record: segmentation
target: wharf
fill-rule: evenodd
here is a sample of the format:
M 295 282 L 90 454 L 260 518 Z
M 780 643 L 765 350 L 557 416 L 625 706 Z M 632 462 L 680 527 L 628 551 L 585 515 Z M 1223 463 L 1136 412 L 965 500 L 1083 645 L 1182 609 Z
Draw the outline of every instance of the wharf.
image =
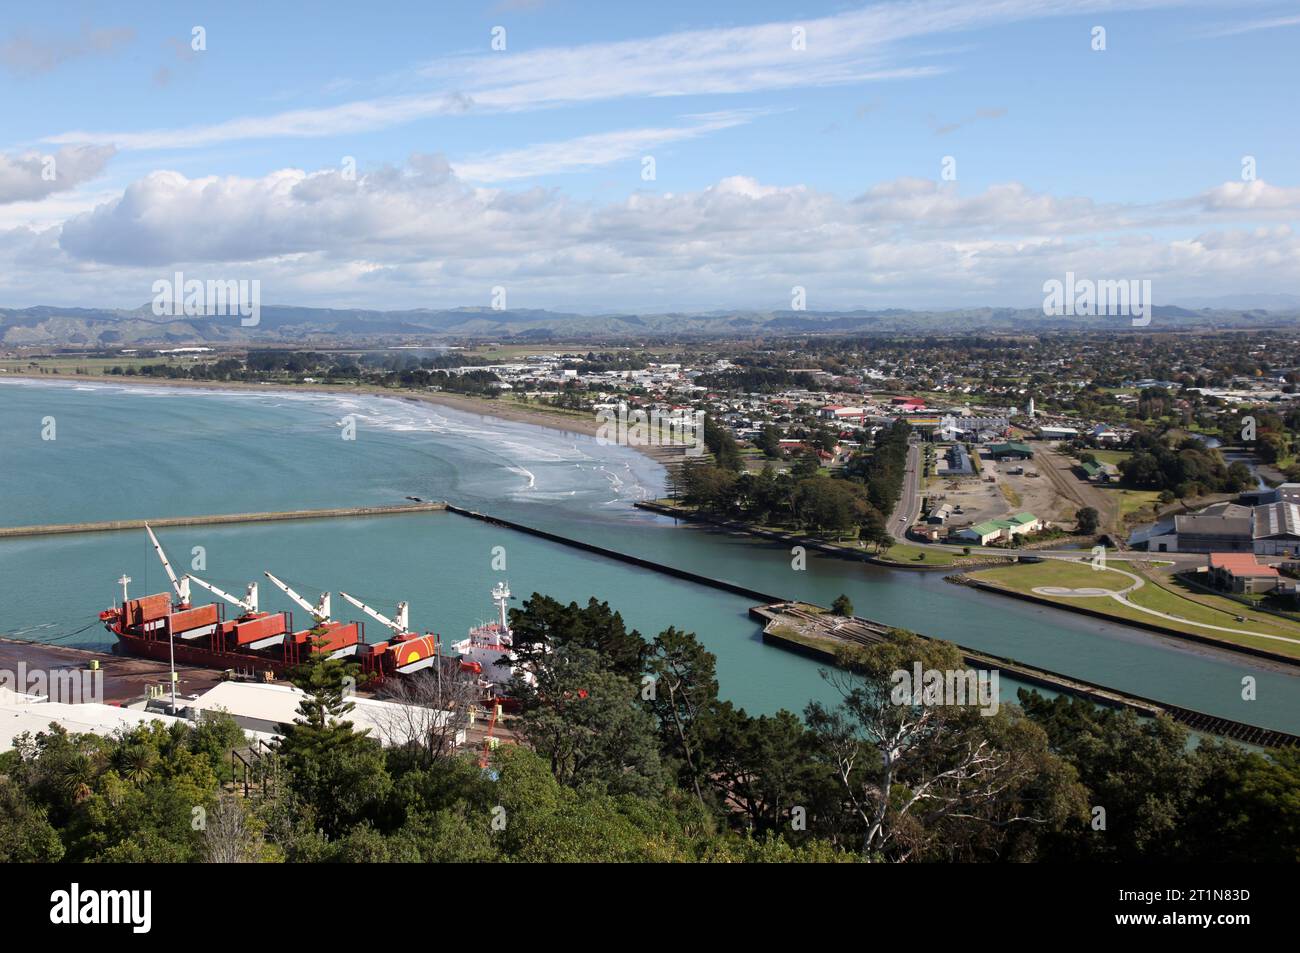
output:
M 85 701 L 97 700 L 107 704 L 122 705 L 138 701 L 147 696 L 149 687 L 168 685 L 168 663 L 143 658 L 49 644 L 0 638 L 0 669 L 17 682 L 41 673 L 51 685 L 58 676 L 89 671 L 92 661 L 97 661 L 102 675 L 101 685 L 102 697 Z M 190 695 L 206 691 L 222 680 L 222 671 L 177 663 L 177 695 Z M 25 685 L 12 683 L 13 690 L 23 691 Z

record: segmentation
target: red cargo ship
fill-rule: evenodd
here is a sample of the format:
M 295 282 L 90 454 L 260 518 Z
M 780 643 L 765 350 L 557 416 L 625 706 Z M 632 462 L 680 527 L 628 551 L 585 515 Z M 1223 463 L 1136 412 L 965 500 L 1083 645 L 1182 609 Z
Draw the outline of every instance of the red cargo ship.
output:
M 432 666 L 441 656 L 439 637 L 431 632 L 421 635 L 407 631 L 407 604 L 399 604 L 396 620 L 390 619 L 345 593 L 341 594 L 394 633 L 384 642 L 366 643 L 363 623 L 336 621 L 330 618 L 330 594 L 325 592 L 314 606 L 268 571 L 265 575 L 312 618 L 312 626 L 296 631 L 292 612 L 266 613 L 258 609 L 257 583 L 250 583 L 242 599 L 192 575 L 177 577 L 151 528 L 145 527 L 170 580 L 174 594 L 165 592 L 133 599 L 128 596 L 129 577 L 121 577 L 122 603 L 100 613 L 101 622 L 118 639 L 113 651 L 190 665 L 231 670 L 251 677 L 282 676 L 313 653 L 325 653 L 333 657 L 354 656 L 372 685 L 392 676 L 410 674 Z M 198 583 L 241 610 L 237 618 L 225 619 L 225 605 L 215 602 L 197 606 L 191 604 L 190 582 Z M 466 671 L 477 671 L 478 665 L 464 663 Z

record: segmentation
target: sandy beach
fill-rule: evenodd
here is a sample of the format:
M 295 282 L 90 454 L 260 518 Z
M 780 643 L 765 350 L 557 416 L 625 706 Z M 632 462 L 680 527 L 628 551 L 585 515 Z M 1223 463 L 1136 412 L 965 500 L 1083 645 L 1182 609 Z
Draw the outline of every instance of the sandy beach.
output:
M 268 393 L 303 393 L 370 396 L 433 404 L 491 419 L 525 424 L 594 437 L 599 429 L 599 423 L 594 415 L 587 416 L 564 411 L 522 406 L 513 401 L 447 393 L 372 386 L 199 381 L 144 378 L 113 375 L 55 375 L 10 372 L 0 376 L 0 380 L 19 379 L 65 384 L 90 383 L 132 386 L 169 387 L 192 390 L 245 391 Z M 663 465 L 681 462 L 683 449 L 653 446 L 632 446 L 635 450 Z

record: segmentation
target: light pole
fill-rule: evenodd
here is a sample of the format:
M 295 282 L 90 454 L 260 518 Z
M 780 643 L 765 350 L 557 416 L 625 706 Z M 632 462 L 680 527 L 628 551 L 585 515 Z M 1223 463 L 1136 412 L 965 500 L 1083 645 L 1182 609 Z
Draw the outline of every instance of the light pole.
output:
M 176 685 L 177 683 L 174 660 L 174 634 L 168 621 L 169 643 L 170 673 L 171 703 L 171 713 L 174 717 L 177 711 L 176 694 Z

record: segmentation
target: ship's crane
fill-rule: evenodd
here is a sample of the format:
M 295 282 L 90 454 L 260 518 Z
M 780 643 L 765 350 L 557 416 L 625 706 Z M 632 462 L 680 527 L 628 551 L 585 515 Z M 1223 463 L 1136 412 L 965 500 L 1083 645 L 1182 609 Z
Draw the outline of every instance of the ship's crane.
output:
M 400 636 L 409 633 L 409 604 L 405 602 L 399 602 L 395 613 L 396 619 L 391 619 L 346 592 L 340 591 L 339 593 L 345 600 Z
M 245 597 L 241 599 L 192 574 L 187 574 L 186 579 L 196 583 L 216 595 L 225 599 L 242 610 L 245 614 L 252 615 L 258 613 L 258 583 L 250 582 L 247 587 Z
M 189 607 L 191 596 L 188 576 L 179 580 L 156 536 L 149 525 L 145 523 L 145 528 L 175 592 L 176 592 L 179 604 Z
M 266 570 L 265 575 L 292 600 L 310 614 L 318 624 L 330 621 L 331 609 L 330 592 L 321 593 L 319 601 L 313 606 L 289 586 Z

